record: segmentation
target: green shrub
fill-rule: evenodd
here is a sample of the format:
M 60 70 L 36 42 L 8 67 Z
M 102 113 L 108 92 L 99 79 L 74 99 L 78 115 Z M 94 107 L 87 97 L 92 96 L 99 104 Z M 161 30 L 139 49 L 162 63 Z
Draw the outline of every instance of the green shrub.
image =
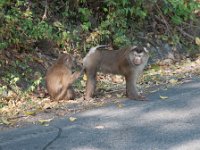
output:
M 134 42 L 137 34 L 142 32 L 145 33 L 152 32 L 157 29 L 159 33 L 161 28 L 152 28 L 156 16 L 162 21 L 166 21 L 162 29 L 166 30 L 166 23 L 173 27 L 170 32 L 174 35 L 177 34 L 180 38 L 182 40 L 180 33 L 173 30 L 175 25 L 183 27 L 185 22 L 193 21 L 195 24 L 196 20 L 194 11 L 195 12 L 200 9 L 200 3 L 196 1 L 178 0 L 155 0 L 151 1 L 147 0 L 137 0 L 133 1 L 127 0 L 113 0 L 97 1 L 93 0 L 89 1 L 84 0 L 78 1 L 79 0 L 59 1 L 58 0 L 52 1 L 48 1 L 47 17 L 43 19 L 44 12 L 46 7 L 44 1 L 37 2 L 25 0 L 17 0 L 11 1 L 2 0 L 0 3 L 0 10 L 1 8 L 0 17 L 1 17 L 0 22 L 0 49 L 4 49 L 10 47 L 22 48 L 26 49 L 32 45 L 30 44 L 39 39 L 50 39 L 56 42 L 61 47 L 68 50 L 72 50 L 77 48 L 84 51 L 87 47 L 101 43 L 110 43 L 120 47 Z M 165 32 L 163 36 L 171 37 L 171 35 Z M 162 24 L 158 20 L 157 23 Z

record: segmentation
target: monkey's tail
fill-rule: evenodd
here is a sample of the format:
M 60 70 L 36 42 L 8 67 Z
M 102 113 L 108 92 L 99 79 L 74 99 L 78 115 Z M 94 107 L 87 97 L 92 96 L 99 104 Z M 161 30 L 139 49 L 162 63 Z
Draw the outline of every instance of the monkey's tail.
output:
M 100 45 L 90 48 L 89 52 L 90 51 L 94 51 L 99 48 L 108 48 L 110 46 L 108 45 Z
M 91 54 L 95 52 L 98 48 L 107 48 L 110 46 L 106 45 L 100 45 L 90 48 L 89 52 L 87 54 L 83 59 L 83 66 L 85 69 L 86 64 L 87 66 L 87 61 Z
M 102 48 L 108 48 L 110 46 L 108 45 L 99 45 L 95 47 L 97 48 L 95 49 Z

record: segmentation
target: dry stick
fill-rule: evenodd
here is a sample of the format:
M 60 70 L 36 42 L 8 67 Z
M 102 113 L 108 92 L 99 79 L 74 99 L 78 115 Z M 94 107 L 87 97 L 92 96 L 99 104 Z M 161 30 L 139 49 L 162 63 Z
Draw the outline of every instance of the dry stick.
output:
M 12 120 L 25 117 L 28 117 L 28 115 L 21 115 L 19 116 L 13 117 L 9 117 L 6 119 L 11 120 Z M 6 118 L 7 117 L 1 116 L 0 117 L 2 117 Z
M 169 25 L 165 19 L 165 18 L 162 14 L 162 12 L 157 4 L 156 3 L 156 8 L 157 6 L 158 10 L 161 14 L 161 16 L 163 20 L 160 20 L 161 19 L 157 16 L 154 17 L 159 20 L 163 23 L 166 25 L 168 31 L 170 32 L 169 27 Z M 194 37 L 184 31 L 179 27 L 176 28 L 180 31 L 182 35 L 186 36 L 192 40 L 194 40 Z
M 194 40 L 194 37 L 191 35 L 182 30 L 180 27 L 176 27 L 180 32 L 182 35 L 186 36 L 192 40 Z M 163 23 L 165 23 L 164 20 L 159 20 L 161 19 L 157 16 L 155 16 L 155 18 Z
M 108 92 L 104 92 L 105 94 L 109 94 L 121 91 L 124 91 L 126 89 L 116 89 L 118 90 L 113 90 Z
M 45 3 L 45 9 L 42 19 L 43 20 L 47 18 L 47 14 L 48 6 L 48 1 L 46 0 Z
M 158 10 L 159 11 L 162 18 L 162 19 L 161 21 L 159 17 L 155 16 L 156 17 L 158 18 L 155 19 L 158 19 L 165 24 L 168 32 L 169 33 L 171 34 L 169 27 L 170 29 L 170 27 L 163 14 L 162 13 L 161 9 L 160 8 L 157 4 L 156 2 L 156 6 Z
M 197 25 L 190 24 L 186 22 L 182 22 L 182 24 L 184 24 L 191 27 L 191 26 L 197 28 L 199 28 L 200 30 L 200 26 L 195 26 Z
M 176 27 L 180 32 L 182 35 L 186 36 L 192 40 L 194 41 L 196 39 L 191 35 L 189 34 L 184 31 L 179 27 Z

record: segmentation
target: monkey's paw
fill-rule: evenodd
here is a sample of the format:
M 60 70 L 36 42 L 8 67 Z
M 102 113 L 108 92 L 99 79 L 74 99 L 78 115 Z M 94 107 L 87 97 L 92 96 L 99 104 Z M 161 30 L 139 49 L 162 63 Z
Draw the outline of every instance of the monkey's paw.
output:
M 80 77 L 81 73 L 82 72 L 75 72 L 74 75 L 77 80 L 79 77 Z

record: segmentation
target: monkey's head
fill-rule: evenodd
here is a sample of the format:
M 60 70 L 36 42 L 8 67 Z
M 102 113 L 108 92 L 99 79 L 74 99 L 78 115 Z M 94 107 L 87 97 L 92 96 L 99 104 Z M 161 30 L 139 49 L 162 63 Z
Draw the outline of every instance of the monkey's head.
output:
M 75 61 L 72 57 L 71 55 L 67 54 L 62 54 L 59 58 L 57 62 L 58 64 L 62 64 L 63 66 L 63 64 L 68 68 L 70 69 L 75 66 Z
M 143 64 L 144 64 L 144 63 L 148 58 L 149 57 L 148 53 L 149 53 L 147 49 L 145 47 L 139 46 L 134 46 L 132 47 L 131 48 L 129 54 L 129 60 L 130 60 L 132 64 L 137 66 Z

